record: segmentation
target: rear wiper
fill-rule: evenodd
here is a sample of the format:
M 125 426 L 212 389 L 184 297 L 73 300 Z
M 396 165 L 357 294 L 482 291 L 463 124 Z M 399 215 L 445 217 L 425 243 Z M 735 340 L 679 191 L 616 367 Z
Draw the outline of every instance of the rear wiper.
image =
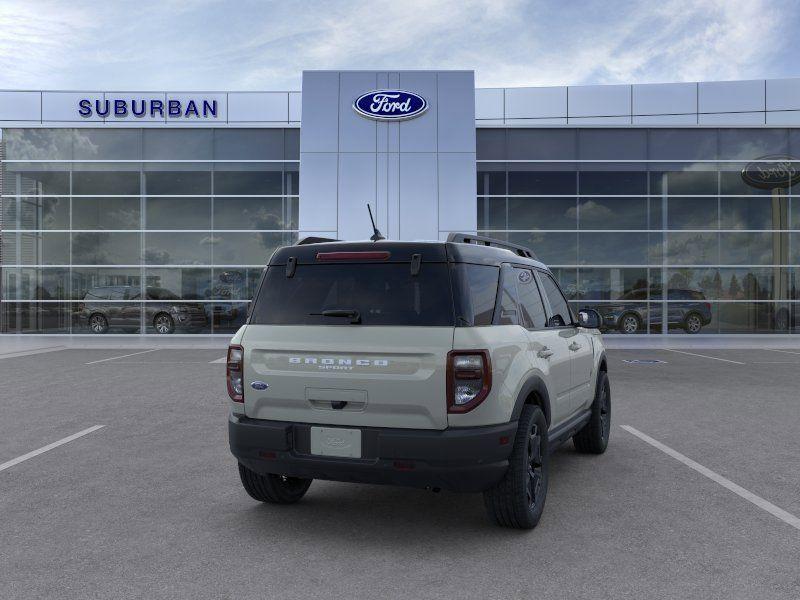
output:
M 324 310 L 319 313 L 309 313 L 310 315 L 315 316 L 349 318 L 351 324 L 361 324 L 361 317 L 359 311 L 352 309 L 331 309 L 329 310 Z

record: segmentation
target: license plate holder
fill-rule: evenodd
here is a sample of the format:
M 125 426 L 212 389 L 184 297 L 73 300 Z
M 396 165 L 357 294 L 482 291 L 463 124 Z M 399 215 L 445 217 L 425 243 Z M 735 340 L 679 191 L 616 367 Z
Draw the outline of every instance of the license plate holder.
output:
M 310 449 L 312 455 L 351 458 L 362 458 L 361 429 L 353 429 L 326 427 L 320 427 L 312 426 L 310 434 Z

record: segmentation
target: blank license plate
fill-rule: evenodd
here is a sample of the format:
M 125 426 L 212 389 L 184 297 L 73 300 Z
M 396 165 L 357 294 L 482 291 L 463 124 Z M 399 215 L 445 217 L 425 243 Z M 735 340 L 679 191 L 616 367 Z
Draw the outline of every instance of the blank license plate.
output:
M 312 427 L 310 436 L 311 446 L 311 453 L 315 455 L 344 457 L 353 458 L 361 458 L 362 454 L 361 447 L 361 430 L 357 429 L 349 429 L 322 427 Z

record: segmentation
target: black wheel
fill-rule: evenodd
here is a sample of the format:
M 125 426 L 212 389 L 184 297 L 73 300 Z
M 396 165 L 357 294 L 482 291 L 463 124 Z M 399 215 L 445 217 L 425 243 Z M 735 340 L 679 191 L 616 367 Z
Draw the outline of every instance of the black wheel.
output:
M 169 334 L 173 333 L 174 329 L 174 322 L 171 316 L 165 313 L 160 313 L 155 316 L 153 323 L 155 329 L 158 334 Z
M 633 313 L 625 313 L 619 321 L 619 330 L 625 334 L 636 334 L 642 327 L 641 321 L 637 315 Z
M 684 325 L 684 329 L 687 333 L 692 334 L 696 334 L 700 332 L 702 328 L 703 324 L 702 319 L 700 315 L 696 313 L 691 313 L 685 318 Z
M 298 502 L 305 495 L 313 480 L 271 474 L 265 475 L 258 474 L 239 463 L 238 467 L 241 481 L 244 488 L 251 497 L 258 501 L 277 504 L 290 504 Z
M 606 451 L 610 435 L 611 410 L 610 397 L 610 384 L 606 373 L 601 371 L 598 377 L 595 398 L 591 408 L 591 416 L 589 421 L 573 438 L 573 444 L 578 451 L 583 453 L 600 454 Z
M 506 527 L 521 529 L 531 529 L 537 525 L 544 509 L 548 485 L 549 462 L 548 451 L 548 436 L 546 419 L 538 406 L 526 405 L 521 414 L 508 469 L 503 479 L 495 486 L 484 492 L 484 502 L 489 518 L 497 524 Z
M 102 334 L 108 332 L 108 322 L 106 318 L 101 314 L 96 313 L 90 316 L 89 321 L 89 328 L 92 333 L 98 334 Z

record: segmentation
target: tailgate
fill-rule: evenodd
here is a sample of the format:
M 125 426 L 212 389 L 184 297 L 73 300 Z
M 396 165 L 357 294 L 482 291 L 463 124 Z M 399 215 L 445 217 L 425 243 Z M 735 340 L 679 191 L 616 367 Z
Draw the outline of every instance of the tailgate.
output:
M 336 325 L 251 325 L 247 326 L 242 341 L 244 349 L 244 394 L 245 414 L 251 418 L 321 424 L 430 429 L 447 428 L 445 377 L 447 352 L 452 349 L 453 327 L 340 326 Z M 253 381 L 265 382 L 269 387 L 259 391 L 251 385 Z

